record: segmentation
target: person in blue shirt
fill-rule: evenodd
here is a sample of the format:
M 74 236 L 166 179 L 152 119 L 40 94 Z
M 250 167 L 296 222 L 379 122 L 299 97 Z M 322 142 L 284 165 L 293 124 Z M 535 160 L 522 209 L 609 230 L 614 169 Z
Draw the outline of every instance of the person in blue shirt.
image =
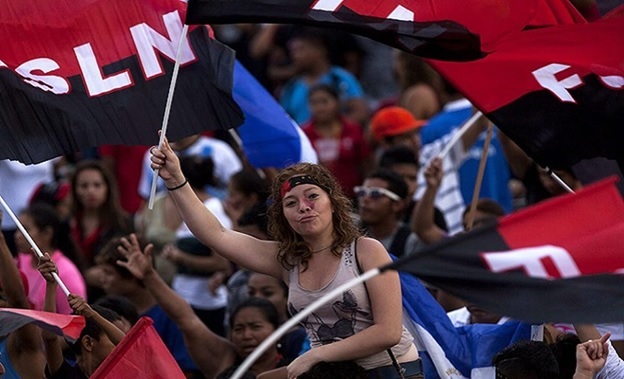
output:
M 343 114 L 350 120 L 364 126 L 368 118 L 369 112 L 361 85 L 353 74 L 343 68 L 332 65 L 328 55 L 327 43 L 323 31 L 304 28 L 290 39 L 288 46 L 293 65 L 298 74 L 286 83 L 280 97 L 280 103 L 295 121 L 300 125 L 309 120 L 311 115 L 308 105 L 308 90 L 316 84 L 326 84 L 338 91 L 343 108 Z

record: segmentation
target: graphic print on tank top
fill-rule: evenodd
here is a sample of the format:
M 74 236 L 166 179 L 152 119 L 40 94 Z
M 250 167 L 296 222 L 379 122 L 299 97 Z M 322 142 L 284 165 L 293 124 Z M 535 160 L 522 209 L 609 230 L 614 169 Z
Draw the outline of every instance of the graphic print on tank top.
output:
M 351 289 L 342 293 L 342 301 L 338 300 L 332 304 L 332 308 L 337 320 L 333 325 L 330 325 L 317 314 L 312 312 L 311 316 L 315 318 L 317 327 L 314 331 L 315 324 L 308 321 L 309 316 L 301 322 L 307 330 L 313 330 L 318 341 L 323 345 L 347 338 L 355 334 L 355 326 L 357 321 L 356 316 L 358 314 L 362 316 L 368 316 L 368 312 L 358 307 L 357 299 Z M 288 304 L 289 311 L 292 316 L 296 315 L 300 310 L 296 309 L 290 301 Z

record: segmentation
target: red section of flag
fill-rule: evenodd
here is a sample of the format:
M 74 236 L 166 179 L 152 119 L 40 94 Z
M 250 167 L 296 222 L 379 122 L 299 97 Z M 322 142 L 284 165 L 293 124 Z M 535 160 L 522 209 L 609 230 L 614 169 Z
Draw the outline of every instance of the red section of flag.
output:
M 621 39 L 624 34 L 624 18 L 614 18 L 595 22 L 590 24 L 566 25 L 548 28 L 529 30 L 500 42 L 492 53 L 480 60 L 460 63 L 456 62 L 429 61 L 440 73 L 457 87 L 478 108 L 486 113 L 492 112 L 532 92 L 548 90 L 552 93 L 553 101 L 575 103 L 569 90 L 585 85 L 583 78 L 592 73 L 601 76 L 624 77 L 624 44 Z M 617 81 L 610 84 L 605 84 L 605 88 L 617 91 L 623 88 Z
M 582 275 L 609 273 L 624 271 L 624 246 L 621 241 L 624 236 L 624 201 L 614 185 L 614 179 L 608 179 L 586 188 L 577 193 L 563 196 L 509 216 L 500 221 L 498 230 L 511 249 L 517 249 L 530 247 L 551 246 L 564 248 L 570 255 Z M 550 277 L 566 277 L 564 272 Z M 547 258 L 557 260 L 557 256 L 553 254 Z
M 340 4 L 361 15 L 372 16 L 382 18 L 393 18 L 411 16 L 403 19 L 407 21 L 424 22 L 433 22 L 441 20 L 450 20 L 463 25 L 472 32 L 479 35 L 483 50 L 487 51 L 491 43 L 508 34 L 518 32 L 525 28 L 532 16 L 537 11 L 538 5 L 541 1 L 527 0 L 494 1 L 472 0 L 463 1 L 451 0 L 424 1 L 420 0 L 395 0 L 383 1 L 346 0 L 342 1 L 318 1 L 317 3 L 327 3 Z
M 107 358 L 102 363 L 92 375 L 90 379 L 103 379 L 107 378 L 126 379 L 148 378 L 153 379 L 183 379 L 185 376 L 152 325 L 153 321 L 148 317 L 142 317 Z
M 84 316 L 67 315 L 26 309 L 4 308 L 0 308 L 0 313 L 2 313 L 3 325 L 2 324 L 3 331 L 1 335 L 5 335 L 4 327 L 9 327 L 9 324 L 22 325 L 35 322 L 38 326 L 54 332 L 58 334 L 62 334 L 73 340 L 77 340 L 85 324 Z
M 90 0 L 86 1 L 58 0 L 52 2 L 44 0 L 27 1 L 13 0 L 0 0 L 0 35 L 3 42 L 0 48 L 0 61 L 13 70 L 28 61 L 46 59 L 56 62 L 59 68 L 49 65 L 49 75 L 72 76 L 81 72 L 74 49 L 88 43 L 92 49 L 100 67 L 137 55 L 137 47 L 130 30 L 137 25 L 145 24 L 163 36 L 169 36 L 163 15 L 177 11 L 181 20 L 185 17 L 186 4 L 178 0 Z M 9 41 L 25 41 L 22 43 L 14 43 Z M 37 67 L 43 66 L 39 63 Z

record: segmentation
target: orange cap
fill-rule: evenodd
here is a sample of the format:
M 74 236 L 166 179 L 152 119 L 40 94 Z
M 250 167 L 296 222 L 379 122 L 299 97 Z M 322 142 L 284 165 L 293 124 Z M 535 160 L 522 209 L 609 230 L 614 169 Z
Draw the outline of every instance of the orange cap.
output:
M 384 137 L 395 136 L 419 129 L 427 123 L 422 120 L 415 119 L 409 111 L 403 108 L 396 106 L 391 106 L 383 108 L 374 114 L 371 120 L 371 131 L 374 138 L 378 141 L 382 140 Z

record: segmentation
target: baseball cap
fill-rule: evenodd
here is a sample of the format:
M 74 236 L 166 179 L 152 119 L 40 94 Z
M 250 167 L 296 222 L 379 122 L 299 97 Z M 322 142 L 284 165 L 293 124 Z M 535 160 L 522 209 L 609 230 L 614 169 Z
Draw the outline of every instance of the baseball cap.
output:
M 389 106 L 381 109 L 374 114 L 371 120 L 371 131 L 374 138 L 378 141 L 386 137 L 396 136 L 407 132 L 414 131 L 425 125 L 426 122 L 422 120 L 418 120 L 406 109 L 396 106 Z

